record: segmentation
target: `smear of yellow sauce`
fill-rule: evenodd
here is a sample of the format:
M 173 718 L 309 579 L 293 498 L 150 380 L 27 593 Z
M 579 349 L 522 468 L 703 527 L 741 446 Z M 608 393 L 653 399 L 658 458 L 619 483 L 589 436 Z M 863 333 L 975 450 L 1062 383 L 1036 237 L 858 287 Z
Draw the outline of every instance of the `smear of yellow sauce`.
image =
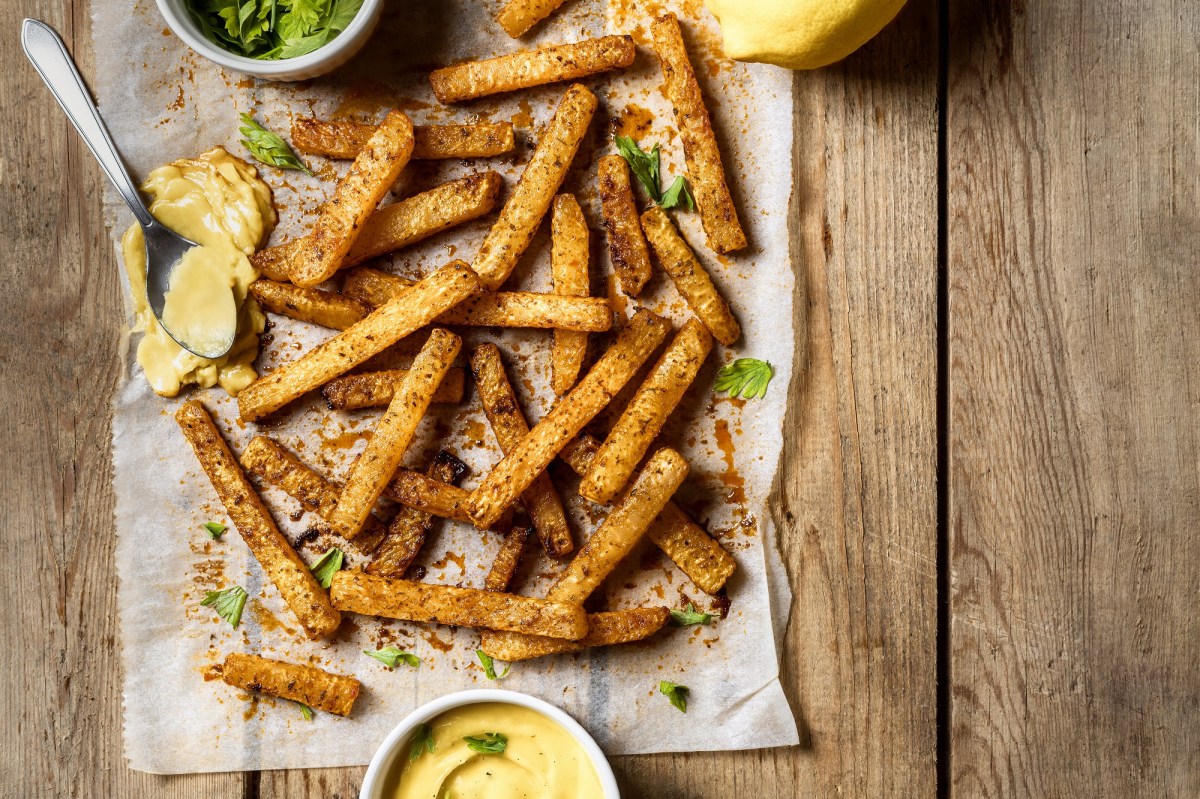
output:
M 265 322 L 264 314 L 248 293 L 248 286 L 259 276 L 247 257 L 267 240 L 276 220 L 270 190 L 252 166 L 217 147 L 193 159 L 183 159 L 154 170 L 141 188 L 151 199 L 149 210 L 163 224 L 200 245 L 187 252 L 173 272 L 163 313 L 164 322 L 184 340 L 200 348 L 215 341 L 228 340 L 228 319 L 237 320 L 233 348 L 219 359 L 205 359 L 184 349 L 167 334 L 149 307 L 146 291 L 146 255 L 142 229 L 135 223 L 122 238 L 122 252 L 131 287 L 135 317 L 134 331 L 145 333 L 137 348 L 137 359 L 154 391 L 163 396 L 175 396 L 184 386 L 193 384 L 205 388 L 218 384 L 233 396 L 257 378 L 253 368 Z

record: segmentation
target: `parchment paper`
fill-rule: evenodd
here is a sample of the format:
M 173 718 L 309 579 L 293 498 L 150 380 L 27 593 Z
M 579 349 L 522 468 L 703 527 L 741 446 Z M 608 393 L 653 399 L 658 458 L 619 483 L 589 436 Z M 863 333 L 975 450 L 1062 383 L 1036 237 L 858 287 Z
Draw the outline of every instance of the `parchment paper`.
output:
M 610 754 L 766 747 L 797 743 L 796 726 L 778 679 L 778 645 L 790 597 L 766 506 L 782 447 L 782 422 L 792 360 L 792 273 L 786 223 L 791 193 L 791 75 L 780 69 L 720 62 L 715 21 L 696 3 L 572 2 L 528 39 L 514 43 L 494 24 L 492 1 L 393 2 L 367 50 L 333 76 L 298 84 L 265 83 L 222 72 L 171 36 L 150 0 L 95 0 L 97 90 L 103 114 L 135 175 L 219 144 L 247 158 L 237 139 L 237 113 L 246 110 L 286 137 L 293 115 L 374 119 L 395 104 L 419 122 L 512 118 L 521 144 L 515 157 L 473 162 L 413 163 L 395 187 L 400 197 L 473 171 L 495 167 L 512 186 L 564 88 L 563 84 L 443 109 L 432 99 L 425 76 L 430 66 L 610 32 L 633 32 L 643 46 L 631 71 L 590 81 L 603 104 L 564 188 L 578 193 L 593 232 L 593 293 L 608 294 L 624 316 L 634 307 L 614 287 L 594 194 L 595 158 L 610 150 L 614 129 L 663 146 L 663 186 L 683 172 L 682 152 L 655 58 L 646 44 L 650 18 L 664 5 L 680 12 L 719 133 L 751 248 L 728 258 L 711 258 L 696 214 L 678 213 L 680 225 L 732 302 L 745 334 L 736 349 L 718 348 L 664 432 L 663 441 L 683 450 L 693 470 L 676 500 L 737 556 L 739 570 L 728 584 L 729 615 L 708 627 L 671 628 L 648 642 L 515 664 L 507 679 L 489 684 L 474 658 L 475 631 L 348 616 L 334 641 L 308 642 L 234 530 L 212 543 L 200 525 L 228 519 L 171 416 L 178 403 L 153 395 L 127 349 L 127 372 L 116 399 L 113 433 L 127 757 L 134 769 L 166 773 L 366 764 L 384 735 L 417 704 L 455 690 L 496 685 L 545 697 L 580 719 Z M 203 676 L 230 651 L 258 652 L 358 676 L 366 689 L 349 719 L 320 713 L 307 722 L 291 702 L 254 697 Z M 217 388 L 200 393 L 237 452 L 256 432 L 271 434 L 329 477 L 340 478 L 378 412 L 336 413 L 311 399 L 300 402 L 268 428 L 237 424 L 235 403 Z M 472 488 L 501 455 L 472 394 L 461 407 L 434 406 L 404 464 L 422 470 L 437 447 L 448 447 L 472 467 L 464 486 Z M 599 592 L 608 609 L 648 604 L 716 606 L 652 546 L 636 550 Z M 500 537 L 440 522 L 420 558 L 428 581 L 480 586 Z M 531 422 L 547 412 L 550 333 L 482 331 L 467 333 L 466 346 L 491 339 L 500 343 Z M 303 232 L 344 165 L 310 157 L 317 178 L 261 167 L 281 213 L 273 243 Z M 490 223 L 490 217 L 398 254 L 382 266 L 417 277 L 457 256 L 470 262 Z M 711 392 L 717 366 L 742 355 L 768 359 L 777 371 L 766 398 L 742 403 Z M 336 540 L 280 492 L 266 488 L 264 498 L 293 542 L 315 529 L 300 551 L 311 562 Z M 331 334 L 319 328 L 277 317 L 259 368 L 297 357 L 297 350 Z M 236 632 L 198 603 L 206 590 L 242 584 L 252 597 Z M 506 287 L 548 290 L 549 247 L 544 229 Z M 680 322 L 687 307 L 660 273 L 639 302 Z M 360 652 L 393 643 L 420 656 L 421 666 L 390 671 Z M 541 555 L 523 568 L 516 590 L 537 593 L 556 569 Z M 578 541 L 603 517 L 585 502 L 567 499 Z M 656 689 L 663 678 L 692 688 L 685 717 Z M 111 192 L 106 198 L 115 240 L 132 219 Z M 564 498 L 574 497 L 577 479 L 556 465 L 552 472 Z M 349 548 L 350 566 L 363 564 Z

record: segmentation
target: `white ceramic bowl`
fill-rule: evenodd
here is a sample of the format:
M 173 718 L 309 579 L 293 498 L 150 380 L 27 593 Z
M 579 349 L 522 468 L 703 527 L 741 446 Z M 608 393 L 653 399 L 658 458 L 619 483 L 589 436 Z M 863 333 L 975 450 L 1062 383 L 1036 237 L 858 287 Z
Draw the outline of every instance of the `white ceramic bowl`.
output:
M 478 689 L 457 692 L 438 698 L 418 708 L 401 721 L 386 738 L 372 759 L 365 776 L 359 799 L 387 799 L 382 792 L 388 774 L 397 761 L 407 756 L 407 744 L 417 727 L 450 709 L 470 704 L 494 702 L 511 704 L 531 709 L 546 716 L 567 730 L 577 741 L 587 754 L 597 773 L 605 799 L 621 799 L 613 772 L 603 752 L 588 732 L 564 711 L 540 699 L 514 691 L 494 689 Z
M 312 53 L 290 59 L 270 60 L 259 60 L 236 55 L 207 40 L 188 10 L 184 0 L 156 0 L 159 9 L 170 29 L 194 51 L 225 68 L 263 79 L 282 81 L 295 81 L 313 78 L 329 72 L 344 64 L 360 50 L 375 30 L 383 10 L 384 0 L 365 0 L 351 24 L 330 42 Z

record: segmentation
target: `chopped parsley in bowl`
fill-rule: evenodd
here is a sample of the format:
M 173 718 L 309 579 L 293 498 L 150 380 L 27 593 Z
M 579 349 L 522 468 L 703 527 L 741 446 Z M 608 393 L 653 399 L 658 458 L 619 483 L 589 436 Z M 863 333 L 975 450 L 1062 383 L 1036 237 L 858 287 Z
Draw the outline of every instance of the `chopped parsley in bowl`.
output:
M 349 26 L 362 7 L 364 0 L 185 0 L 185 5 L 205 37 L 211 42 L 236 55 L 263 60 L 289 59 L 309 54 L 330 42 Z

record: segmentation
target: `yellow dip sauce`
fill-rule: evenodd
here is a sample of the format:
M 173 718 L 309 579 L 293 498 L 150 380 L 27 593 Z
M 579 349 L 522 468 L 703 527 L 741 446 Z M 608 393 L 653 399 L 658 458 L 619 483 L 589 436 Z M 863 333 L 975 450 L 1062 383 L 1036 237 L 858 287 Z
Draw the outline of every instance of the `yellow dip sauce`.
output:
M 217 147 L 193 159 L 180 160 L 154 170 L 141 188 L 151 199 L 149 210 L 163 224 L 200 245 L 188 251 L 172 273 L 163 314 L 164 322 L 184 340 L 202 350 L 207 343 L 229 341 L 230 326 L 236 324 L 234 344 L 224 357 L 208 360 L 183 349 L 169 336 L 156 319 L 147 302 L 145 246 L 141 228 L 135 223 L 122 238 L 122 252 L 131 287 L 135 317 L 134 330 L 145 333 L 137 348 L 137 358 L 153 391 L 164 396 L 175 396 L 183 386 L 193 384 L 206 388 L 218 384 L 233 396 L 257 378 L 252 364 L 258 354 L 259 338 L 265 327 L 265 316 L 253 298 L 247 298 L 248 286 L 259 276 L 247 257 L 267 240 L 276 221 L 270 190 L 252 166 Z
M 460 707 L 439 715 L 430 723 L 435 749 L 410 761 L 407 746 L 398 754 L 395 767 L 385 783 L 383 794 L 388 799 L 603 799 L 599 778 L 586 752 L 569 732 L 556 722 L 532 709 L 505 703 L 479 703 Z M 483 754 L 469 749 L 464 737 L 480 737 L 492 731 L 508 737 L 504 754 Z

